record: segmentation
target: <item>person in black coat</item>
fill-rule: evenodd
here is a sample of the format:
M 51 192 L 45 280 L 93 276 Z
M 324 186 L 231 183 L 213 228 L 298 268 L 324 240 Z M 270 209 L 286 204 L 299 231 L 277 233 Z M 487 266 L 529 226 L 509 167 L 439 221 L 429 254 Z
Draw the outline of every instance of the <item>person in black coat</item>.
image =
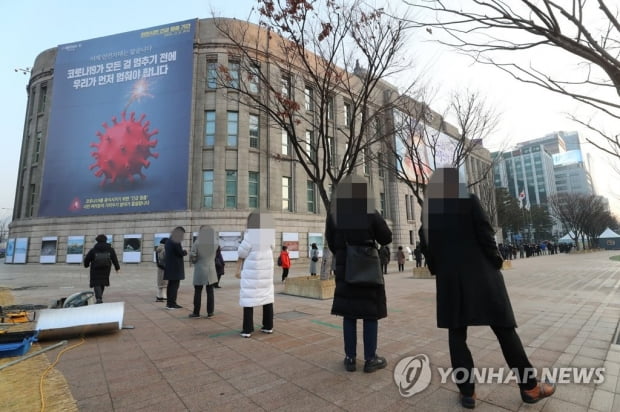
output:
M 494 230 L 477 197 L 468 193 L 464 176 L 459 180 L 459 171 L 454 168 L 437 169 L 431 177 L 426 190 L 420 233 L 421 247 L 430 271 L 436 275 L 437 299 L 437 327 L 449 329 L 449 343 L 452 366 L 457 373 L 455 380 L 460 390 L 462 406 L 469 408 L 475 407 L 474 383 L 465 378 L 471 377 L 474 366 L 472 356 L 466 344 L 468 326 L 489 325 L 497 337 L 509 367 L 518 372 L 520 390 L 523 401 L 532 403 L 552 394 L 556 388 L 552 385 L 538 382 L 515 329 L 516 322 L 501 271 L 503 261 L 494 237 Z
M 168 280 L 167 291 L 167 309 L 176 309 L 183 308 L 177 302 L 177 295 L 179 286 L 181 280 L 185 279 L 184 266 L 184 257 L 188 253 L 183 248 L 181 244 L 186 230 L 182 227 L 176 227 L 172 232 L 170 238 L 165 244 L 165 257 L 164 280 Z
M 347 176 L 339 183 L 331 200 L 331 207 L 326 220 L 326 238 L 329 248 L 336 260 L 335 275 L 336 284 L 331 314 L 343 317 L 343 331 L 346 356 L 344 362 L 347 371 L 356 371 L 356 334 L 357 319 L 363 319 L 364 354 L 365 360 L 364 372 L 372 372 L 387 366 L 387 361 L 376 354 L 378 327 L 378 320 L 387 317 L 386 295 L 384 285 L 365 287 L 349 284 L 345 282 L 346 259 L 346 243 L 360 245 L 375 241 L 384 246 L 392 242 L 392 234 L 385 221 L 369 200 L 368 185 L 365 179 L 357 176 Z
M 96 244 L 87 254 L 84 259 L 84 268 L 90 268 L 90 285 L 94 290 L 96 303 L 103 303 L 102 297 L 105 287 L 110 285 L 109 280 L 112 264 L 117 272 L 121 269 L 115 251 L 110 244 L 107 243 L 107 235 L 101 234 L 96 237 Z
M 221 252 L 221 248 L 219 245 L 216 250 L 215 262 L 215 266 L 218 282 L 213 286 L 216 288 L 220 288 L 219 282 L 221 278 L 225 273 L 225 262 Z

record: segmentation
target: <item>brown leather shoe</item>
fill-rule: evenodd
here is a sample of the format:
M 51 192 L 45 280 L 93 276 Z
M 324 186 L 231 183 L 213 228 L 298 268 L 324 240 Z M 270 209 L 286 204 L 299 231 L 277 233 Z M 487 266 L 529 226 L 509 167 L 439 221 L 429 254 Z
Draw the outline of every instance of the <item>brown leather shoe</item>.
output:
M 535 403 L 544 398 L 551 396 L 555 392 L 556 388 L 555 383 L 550 383 L 540 382 L 537 386 L 530 390 L 521 390 L 521 395 L 523 402 L 528 403 Z

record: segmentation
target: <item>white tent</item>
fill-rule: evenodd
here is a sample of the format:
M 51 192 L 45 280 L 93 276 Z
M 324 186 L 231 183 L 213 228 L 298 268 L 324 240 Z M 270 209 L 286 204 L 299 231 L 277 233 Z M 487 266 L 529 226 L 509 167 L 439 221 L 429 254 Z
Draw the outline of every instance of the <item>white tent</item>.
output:
M 574 233 L 575 232 L 571 231 L 569 233 L 559 239 L 558 238 L 558 243 L 574 243 Z
M 599 239 L 599 247 L 609 250 L 615 250 L 620 249 L 620 236 L 609 228 L 607 228 L 604 232 L 600 234 Z
M 620 235 L 619 235 L 609 228 L 606 229 L 606 230 L 599 235 L 599 239 L 616 238 L 620 238 Z

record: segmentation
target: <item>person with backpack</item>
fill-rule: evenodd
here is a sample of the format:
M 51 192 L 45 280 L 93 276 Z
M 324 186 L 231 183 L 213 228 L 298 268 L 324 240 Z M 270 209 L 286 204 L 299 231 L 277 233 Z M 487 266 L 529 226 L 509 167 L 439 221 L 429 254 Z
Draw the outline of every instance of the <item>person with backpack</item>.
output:
M 288 276 L 289 271 L 291 264 L 287 245 L 283 246 L 282 245 L 282 249 L 277 261 L 278 266 L 282 267 L 282 283 L 283 281 L 284 283 Z
M 168 238 L 162 238 L 159 243 L 155 251 L 156 262 L 157 270 L 157 289 L 156 302 L 165 302 L 167 299 L 166 288 L 167 290 L 167 281 L 163 279 L 165 266 L 165 244 Z
M 87 254 L 84 259 L 84 268 L 90 268 L 90 287 L 94 289 L 95 296 L 97 304 L 103 303 L 102 297 L 105 287 L 110 285 L 109 280 L 112 265 L 114 265 L 115 270 L 118 274 L 120 267 L 115 251 L 110 244 L 107 243 L 107 236 L 103 234 L 99 234 L 96 238 L 96 244 Z

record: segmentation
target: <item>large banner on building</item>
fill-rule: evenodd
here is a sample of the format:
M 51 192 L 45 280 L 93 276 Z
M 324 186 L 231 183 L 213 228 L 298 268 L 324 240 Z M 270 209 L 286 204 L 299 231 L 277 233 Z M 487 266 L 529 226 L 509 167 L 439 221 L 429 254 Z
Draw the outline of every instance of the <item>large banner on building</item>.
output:
M 39 216 L 62 216 L 167 211 L 187 209 L 187 179 L 189 154 L 194 32 L 196 20 L 182 22 L 59 46 L 55 64 L 50 118 L 46 143 L 43 183 L 41 188 Z

